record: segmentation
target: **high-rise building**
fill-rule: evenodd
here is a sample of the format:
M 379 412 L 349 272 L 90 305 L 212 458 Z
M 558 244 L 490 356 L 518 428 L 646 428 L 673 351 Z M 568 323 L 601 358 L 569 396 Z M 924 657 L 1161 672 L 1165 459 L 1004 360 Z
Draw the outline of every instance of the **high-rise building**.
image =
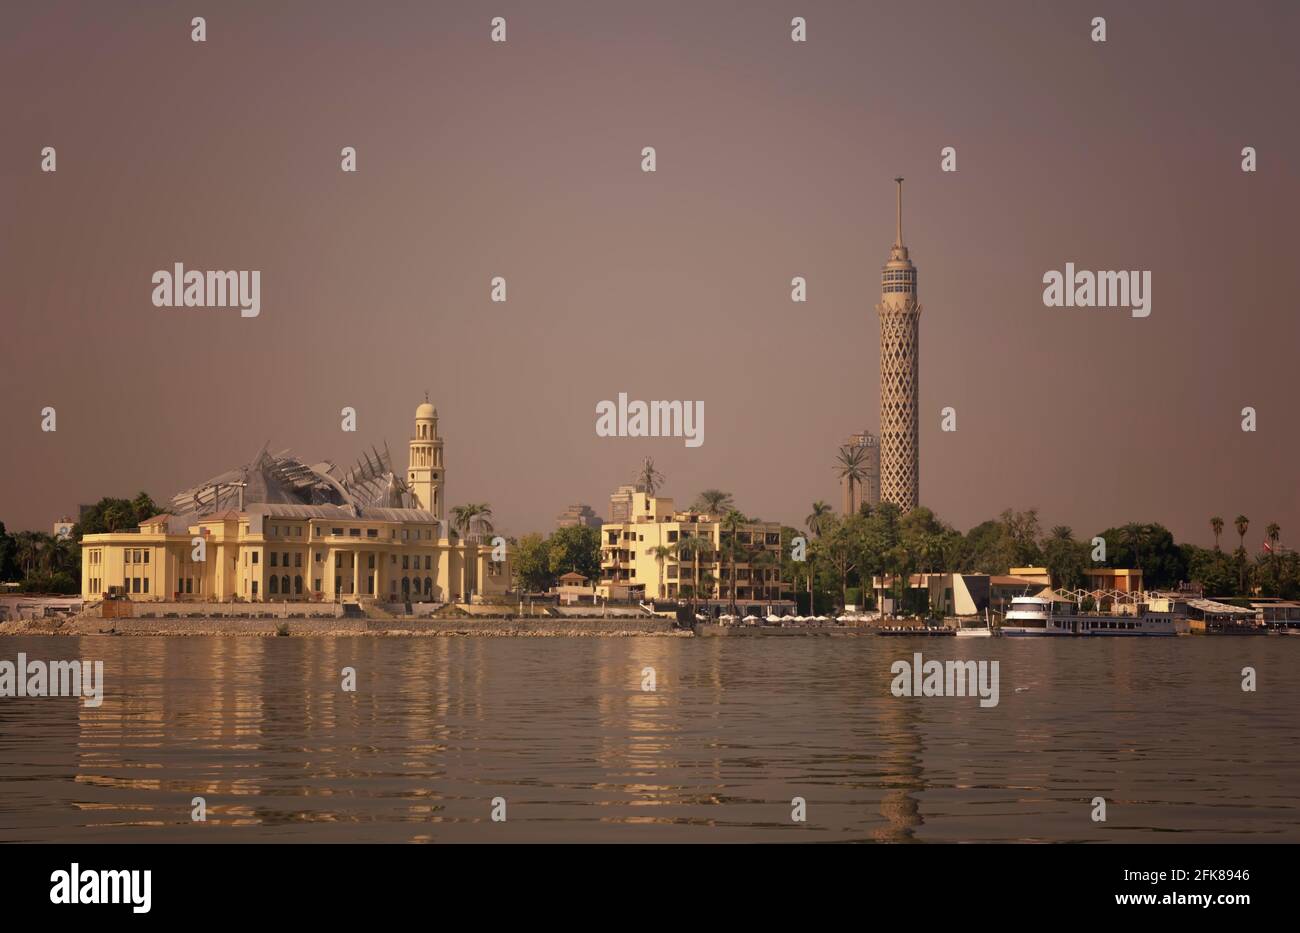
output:
M 922 308 L 917 299 L 917 272 L 903 243 L 901 194 L 903 178 L 895 178 L 897 185 L 896 238 L 882 272 L 882 296 L 877 308 L 880 319 L 880 497 L 906 511 L 916 507 L 919 500 L 919 319 Z
M 633 498 L 636 492 L 644 490 L 639 484 L 625 484 L 620 486 L 611 494 L 610 499 L 609 521 L 613 523 L 632 521 Z
M 584 526 L 599 530 L 602 524 L 601 520 L 590 506 L 582 503 L 569 505 L 556 519 L 556 527 L 561 528 L 579 526 Z

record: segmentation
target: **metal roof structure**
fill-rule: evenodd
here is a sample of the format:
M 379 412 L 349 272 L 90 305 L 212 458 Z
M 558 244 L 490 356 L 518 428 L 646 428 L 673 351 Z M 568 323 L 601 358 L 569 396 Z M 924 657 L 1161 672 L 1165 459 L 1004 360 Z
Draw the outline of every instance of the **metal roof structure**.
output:
M 400 475 L 394 472 L 387 444 L 382 452 L 373 447 L 345 472 L 328 461 L 309 465 L 286 450 L 272 454 L 265 444 L 247 464 L 214 476 L 199 485 L 175 493 L 166 508 L 169 532 L 181 533 L 200 520 L 231 511 L 288 517 L 357 518 L 397 521 L 437 521 L 435 515 L 415 508 L 416 500 Z

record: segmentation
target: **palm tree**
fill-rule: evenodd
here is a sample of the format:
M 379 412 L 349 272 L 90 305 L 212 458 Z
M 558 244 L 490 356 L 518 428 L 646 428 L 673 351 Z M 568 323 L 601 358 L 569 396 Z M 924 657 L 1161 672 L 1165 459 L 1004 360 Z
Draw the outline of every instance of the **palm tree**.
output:
M 135 522 L 134 510 L 125 501 L 117 501 L 106 507 L 103 513 L 103 517 L 108 533 L 131 527 Z
M 490 520 L 492 513 L 492 508 L 486 503 L 470 503 L 452 508 L 453 526 L 463 539 L 469 539 L 472 530 L 474 540 L 479 540 L 485 534 L 493 534 L 494 528 Z
M 1246 551 L 1244 545 L 1244 539 L 1249 527 L 1249 519 L 1245 516 L 1239 514 L 1234 521 L 1234 525 L 1239 537 L 1240 544 L 1238 553 L 1240 568 L 1240 585 L 1241 595 L 1246 595 Z
M 1266 530 L 1266 534 L 1270 544 L 1270 551 L 1273 567 L 1276 572 L 1278 559 L 1278 545 L 1280 537 L 1280 525 L 1275 522 L 1268 524 Z
M 654 557 L 658 566 L 659 575 L 658 590 L 658 594 L 660 598 L 664 598 L 664 587 L 663 583 L 664 567 L 664 563 L 666 559 L 674 555 L 674 549 L 666 545 L 658 545 L 648 549 L 647 554 Z
M 664 481 L 663 475 L 655 469 L 653 458 L 647 457 L 642 460 L 642 465 L 638 474 L 636 484 L 643 489 L 648 497 L 654 497 L 656 492 L 661 488 Z
M 1217 552 L 1220 548 L 1220 537 L 1225 525 L 1224 520 L 1220 517 L 1216 516 L 1209 519 L 1215 539 L 1215 549 Z
M 856 493 L 856 487 L 866 478 L 867 450 L 866 446 L 841 446 L 838 451 L 835 468 L 840 479 L 847 479 L 849 486 L 849 501 L 851 506 L 846 515 L 852 514 L 856 509 L 852 506 L 857 502 Z
M 23 571 L 24 580 L 29 578 L 37 566 L 41 551 L 38 533 L 30 531 L 18 531 L 12 536 L 14 540 L 14 557 Z
M 688 534 L 677 541 L 677 552 L 679 561 L 684 554 L 693 560 L 692 589 L 692 616 L 694 616 L 697 605 L 698 593 L 700 587 L 699 560 L 700 551 L 704 548 L 711 546 L 711 541 L 701 536 Z
M 1121 541 L 1133 549 L 1136 569 L 1142 569 L 1142 549 L 1147 540 L 1149 527 L 1138 523 L 1128 523 L 1121 530 Z
M 766 601 L 768 597 L 768 588 L 764 576 L 776 561 L 771 552 L 763 544 L 759 543 L 750 548 L 745 555 L 750 566 L 751 578 L 751 589 L 754 588 L 755 573 L 760 583 L 760 588 L 756 593 L 757 598 L 762 601 Z
M 37 538 L 41 545 L 40 554 L 40 562 L 44 573 L 52 575 L 66 569 L 68 563 L 69 553 L 66 540 L 57 536 L 40 533 Z
M 730 509 L 723 518 L 722 526 L 729 534 L 725 546 L 730 559 L 731 601 L 732 612 L 735 613 L 736 593 L 736 552 L 739 546 L 738 536 L 739 528 L 747 521 L 744 515 L 735 509 Z
M 820 538 L 829 525 L 833 509 L 823 501 L 819 500 L 813 503 L 813 510 L 806 519 L 806 525 L 810 531 L 816 538 Z
M 699 493 L 693 506 L 696 511 L 712 515 L 722 515 L 734 508 L 734 500 L 732 494 L 718 489 L 705 489 Z

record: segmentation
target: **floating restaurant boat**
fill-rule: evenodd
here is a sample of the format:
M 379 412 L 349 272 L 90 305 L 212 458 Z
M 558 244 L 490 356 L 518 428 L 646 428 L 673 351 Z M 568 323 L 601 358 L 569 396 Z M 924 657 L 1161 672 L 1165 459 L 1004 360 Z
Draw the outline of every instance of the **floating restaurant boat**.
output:
M 1144 604 L 1138 604 L 1133 614 L 1086 612 L 1074 609 L 1058 612 L 1050 600 L 1038 597 L 1014 597 L 1000 628 L 1000 634 L 1011 637 L 1068 636 L 1173 636 L 1177 633 L 1174 613 L 1151 610 Z
M 790 637 L 807 636 L 836 637 L 857 636 L 871 634 L 871 630 L 865 628 L 845 626 L 790 625 L 748 624 L 750 625 L 730 625 L 705 622 L 699 622 L 694 627 L 694 634 L 698 637 L 752 637 L 761 636 Z
M 950 627 L 928 626 L 889 626 L 877 628 L 874 633 L 883 636 L 908 636 L 931 637 L 954 636 L 958 631 Z

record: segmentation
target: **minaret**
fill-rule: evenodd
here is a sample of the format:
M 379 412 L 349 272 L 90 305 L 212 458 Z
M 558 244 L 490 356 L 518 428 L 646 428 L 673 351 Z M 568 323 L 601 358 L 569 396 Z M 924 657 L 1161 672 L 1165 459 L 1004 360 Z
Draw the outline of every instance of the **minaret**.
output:
M 440 521 L 445 519 L 445 500 L 444 496 L 445 474 L 443 455 L 443 442 L 437 431 L 438 415 L 437 410 L 429 401 L 426 393 L 425 401 L 417 407 L 415 423 L 415 434 L 409 441 L 408 484 L 417 501 L 417 507 L 434 513 Z
M 901 195 L 903 178 L 895 178 L 897 185 L 896 237 L 889 258 L 882 271 L 882 296 L 877 308 L 880 318 L 880 496 L 882 501 L 892 502 L 905 512 L 917 506 L 919 498 L 919 448 L 918 425 L 919 359 L 919 317 L 922 309 L 917 300 L 917 273 L 903 244 Z

